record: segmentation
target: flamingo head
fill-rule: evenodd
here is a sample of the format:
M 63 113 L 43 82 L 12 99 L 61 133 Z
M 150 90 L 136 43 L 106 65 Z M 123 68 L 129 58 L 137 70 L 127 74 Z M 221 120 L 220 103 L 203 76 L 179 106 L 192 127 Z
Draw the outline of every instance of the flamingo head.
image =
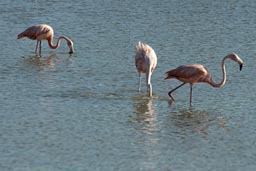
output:
M 239 64 L 240 70 L 241 71 L 243 67 L 243 60 L 241 59 L 240 58 L 237 54 L 233 53 L 233 54 L 228 55 L 228 57 Z
M 71 54 L 74 53 L 74 49 L 72 40 L 69 39 L 67 42 L 67 44 L 70 49 L 69 53 Z

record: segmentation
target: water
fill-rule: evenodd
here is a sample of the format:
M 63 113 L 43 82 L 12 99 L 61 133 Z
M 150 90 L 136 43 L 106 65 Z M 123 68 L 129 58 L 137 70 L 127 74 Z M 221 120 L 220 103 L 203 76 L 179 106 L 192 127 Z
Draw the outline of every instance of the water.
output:
M 255 61 L 256 33 L 255 12 L 256 2 L 247 0 L 241 1 L 232 0 L 226 1 L 182 1 L 178 0 L 150 1 L 98 1 L 84 0 L 65 1 L 37 1 L 25 0 L 21 3 L 14 1 L 0 1 L 1 48 L 0 79 L 0 118 L 0 171 L 48 171 L 120 170 L 124 171 L 137 170 L 145 171 L 154 170 L 177 170 L 181 171 L 194 170 L 198 171 L 202 170 L 255 170 L 256 166 L 255 91 Z M 215 89 L 206 84 L 197 84 L 194 89 L 193 108 L 189 108 L 189 86 L 186 85 L 174 93 L 175 102 L 169 107 L 167 92 L 179 84 L 177 80 L 163 80 L 165 72 L 182 64 L 193 63 L 201 63 L 208 67 L 216 81 L 221 81 L 220 63 L 223 56 L 233 52 L 237 53 L 244 61 L 244 69 L 240 72 L 237 64 L 227 61 L 227 83 L 222 89 Z M 26 39 L 16 40 L 16 36 L 27 27 L 38 23 L 47 23 L 53 27 L 56 37 L 65 34 L 74 41 L 75 54 L 69 55 L 66 43 L 62 42 L 60 49 L 50 50 L 46 42 L 42 43 L 42 58 L 34 55 L 36 42 Z M 142 94 L 137 93 L 138 76 L 134 64 L 134 46 L 139 41 L 147 43 L 154 48 L 158 57 L 158 65 L 152 77 L 154 98 L 147 98 L 145 83 L 142 88 Z

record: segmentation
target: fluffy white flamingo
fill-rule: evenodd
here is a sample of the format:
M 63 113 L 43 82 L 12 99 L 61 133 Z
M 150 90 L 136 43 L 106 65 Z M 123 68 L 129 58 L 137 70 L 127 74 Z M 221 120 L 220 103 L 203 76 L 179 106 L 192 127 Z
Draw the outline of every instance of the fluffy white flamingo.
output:
M 139 81 L 138 90 L 140 93 L 141 87 L 141 73 L 146 73 L 146 79 L 147 89 L 149 93 L 149 96 L 152 96 L 152 91 L 151 76 L 157 64 L 157 57 L 153 48 L 146 44 L 144 44 L 140 42 L 138 42 L 138 43 L 135 47 L 135 63 L 137 70 L 139 74 Z

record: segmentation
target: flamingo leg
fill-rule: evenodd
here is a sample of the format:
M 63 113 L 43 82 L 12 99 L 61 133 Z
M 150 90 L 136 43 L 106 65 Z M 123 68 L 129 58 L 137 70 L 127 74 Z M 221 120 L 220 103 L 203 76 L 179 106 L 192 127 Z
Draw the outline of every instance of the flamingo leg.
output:
M 37 53 L 38 45 L 39 41 L 37 41 L 35 52 L 36 53 Z
M 183 83 L 170 91 L 168 94 L 172 99 L 174 101 L 175 100 L 172 95 L 173 92 L 179 88 L 186 84 L 185 82 Z
M 41 56 L 41 41 L 39 41 L 39 56 Z
M 190 84 L 190 108 L 192 105 L 192 96 L 193 84 Z
M 152 85 L 150 83 L 148 86 L 149 92 L 148 91 L 150 98 L 152 95 Z
M 139 94 L 141 90 L 141 72 L 139 72 L 139 79 L 138 90 Z

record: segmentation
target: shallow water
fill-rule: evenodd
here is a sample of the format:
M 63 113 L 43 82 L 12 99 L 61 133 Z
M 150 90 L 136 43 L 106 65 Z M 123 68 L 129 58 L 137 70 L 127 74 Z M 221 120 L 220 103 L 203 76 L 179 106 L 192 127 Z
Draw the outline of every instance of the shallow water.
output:
M 252 1 L 186 1 L 119 1 L 84 1 L 80 0 L 68 1 L 31 1 L 27 0 L 22 3 L 10 1 L 0 2 L 1 47 L 0 80 L 1 89 L 0 108 L 0 165 L 1 171 L 39 171 L 52 170 L 56 171 L 71 170 L 81 171 L 88 170 L 177 170 L 181 171 L 194 170 L 255 170 L 256 166 L 255 91 L 255 62 L 256 33 L 255 12 L 256 2 Z M 221 81 L 221 72 L 220 65 L 222 57 L 234 51 L 244 60 L 244 68 L 240 73 L 238 65 L 227 60 L 227 83 L 222 89 L 216 89 L 204 84 L 195 85 L 193 93 L 193 107 L 189 108 L 189 86 L 185 85 L 173 94 L 176 100 L 170 107 L 167 92 L 179 84 L 177 80 L 164 80 L 164 73 L 168 70 L 187 63 L 201 63 L 208 67 L 215 81 Z M 137 93 L 138 76 L 134 64 L 134 46 L 139 40 L 153 46 L 158 57 L 158 65 L 152 76 L 153 91 L 154 95 L 151 99 L 147 97 L 145 84 L 143 84 L 141 95 Z M 38 23 L 47 23 L 53 27 L 56 37 L 65 34 L 74 41 L 75 54 L 69 56 L 66 42 L 61 42 L 60 49 L 50 50 L 46 42 L 42 42 L 42 58 L 34 54 L 36 42 L 26 39 L 16 40 L 17 35 L 27 27 Z

